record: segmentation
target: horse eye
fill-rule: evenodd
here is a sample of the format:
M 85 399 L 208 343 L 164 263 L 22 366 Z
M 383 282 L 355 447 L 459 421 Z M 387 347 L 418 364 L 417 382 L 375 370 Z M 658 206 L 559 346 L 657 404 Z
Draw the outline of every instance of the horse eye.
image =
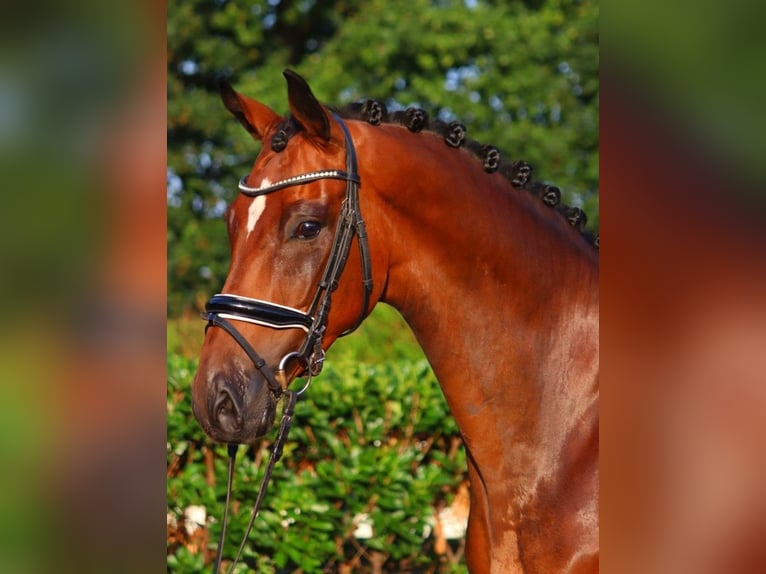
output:
M 321 225 L 318 221 L 308 220 L 300 223 L 296 228 L 293 235 L 294 238 L 303 239 L 310 239 L 316 237 L 321 230 Z

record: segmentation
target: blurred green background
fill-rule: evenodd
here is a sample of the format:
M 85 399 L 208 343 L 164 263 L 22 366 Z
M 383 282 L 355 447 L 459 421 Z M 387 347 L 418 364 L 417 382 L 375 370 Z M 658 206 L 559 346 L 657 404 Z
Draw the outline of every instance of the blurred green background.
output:
M 595 98 L 596 65 L 621 82 L 623 94 L 603 93 L 626 117 L 649 112 L 662 127 L 656 138 L 682 137 L 708 153 L 700 163 L 724 165 L 727 182 L 715 197 L 725 206 L 742 191 L 741 180 L 763 193 L 766 124 L 760 3 L 747 0 L 716 2 L 619 1 L 603 4 L 597 27 L 594 4 L 530 2 L 401 3 L 323 2 L 152 2 L 78 0 L 59 2 L 5 3 L 0 24 L 0 288 L 5 306 L 0 348 L 0 455 L 5 471 L 0 479 L 0 572 L 164 572 L 168 442 L 165 435 L 167 363 L 177 367 L 182 357 L 166 354 L 163 328 L 167 308 L 174 318 L 193 310 L 220 285 L 228 255 L 218 242 L 225 232 L 212 207 L 215 190 L 228 202 L 237 179 L 247 168 L 258 148 L 221 108 L 211 82 L 222 71 L 240 89 L 284 112 L 286 108 L 281 68 L 291 65 L 308 78 L 322 100 L 338 104 L 362 95 L 447 108 L 467 123 L 472 137 L 499 145 L 507 154 L 534 162 L 540 177 L 558 183 L 566 193 L 581 193 L 591 222 L 596 160 L 590 160 L 596 129 L 571 130 L 566 126 L 593 122 L 595 111 L 572 116 L 575 85 Z M 535 134 L 521 131 L 520 105 L 548 104 L 563 93 L 561 119 Z M 154 282 L 154 293 L 125 287 L 124 281 L 103 281 L 147 235 L 150 244 L 135 255 L 140 264 L 125 275 Z M 94 338 L 85 320 L 97 299 L 127 318 L 155 321 L 147 333 L 130 322 L 106 322 Z M 136 123 L 136 113 L 149 119 L 147 144 L 119 153 L 113 166 L 104 161 Z M 189 353 L 198 351 L 199 323 L 196 319 L 178 329 Z M 155 185 L 135 185 L 128 177 L 147 164 L 159 178 Z M 537 154 L 538 143 L 565 148 L 578 141 L 569 153 Z M 619 228 L 615 206 L 606 202 L 600 209 Z M 602 193 L 607 198 L 631 191 L 619 183 Z M 147 199 L 138 214 L 124 206 L 140 196 Z M 622 216 L 652 223 L 651 210 Z M 620 282 L 605 282 L 603 291 L 619 297 Z M 612 480 L 612 496 L 635 499 Z M 568 180 L 560 158 L 579 166 Z M 142 94 L 144 82 L 159 84 L 147 101 Z M 124 233 L 127 251 L 114 251 L 111 245 Z M 91 382 L 82 383 L 96 361 L 103 364 Z M 370 57 L 380 53 L 380 70 L 373 75 Z M 718 219 L 709 218 L 710 233 L 722 233 Z M 612 420 L 625 418 L 623 412 L 605 407 Z M 653 550 L 630 539 L 639 555 Z M 496 93 L 481 86 L 489 80 L 501 87 Z M 149 356 L 153 369 L 136 368 Z M 624 514 L 619 514 L 616 530 L 624 530 Z M 677 170 L 674 155 L 662 163 Z M 662 255 L 654 251 L 640 254 L 648 260 Z M 641 165 L 651 175 L 657 166 Z

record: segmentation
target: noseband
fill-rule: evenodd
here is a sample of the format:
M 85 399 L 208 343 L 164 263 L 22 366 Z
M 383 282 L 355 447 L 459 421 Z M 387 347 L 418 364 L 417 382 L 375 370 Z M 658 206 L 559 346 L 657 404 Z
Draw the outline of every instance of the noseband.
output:
M 359 247 L 362 271 L 363 301 L 359 317 L 353 327 L 344 332 L 342 336 L 354 331 L 361 323 L 367 313 L 373 285 L 367 235 L 359 204 L 359 192 L 360 178 L 358 174 L 356 152 L 348 128 L 339 116 L 334 115 L 345 136 L 346 170 L 322 170 L 294 176 L 266 186 L 255 188 L 247 186 L 244 177 L 239 182 L 240 193 L 253 197 L 269 194 L 291 186 L 301 185 L 324 179 L 334 179 L 347 181 L 346 192 L 336 230 L 334 241 L 326 267 L 312 302 L 307 312 L 271 302 L 230 294 L 216 294 L 206 303 L 206 312 L 201 316 L 208 321 L 206 329 L 212 326 L 220 327 L 227 331 L 244 350 L 267 381 L 271 390 L 278 400 L 287 387 L 285 368 L 290 360 L 299 360 L 304 367 L 308 377 L 307 386 L 313 375 L 318 375 L 322 368 L 325 354 L 322 345 L 331 305 L 332 294 L 336 289 L 348 258 L 353 238 L 356 234 Z M 280 361 L 276 371 L 272 370 L 231 323 L 231 320 L 251 323 L 275 329 L 301 329 L 307 333 L 299 349 L 286 354 Z
M 285 396 L 281 423 L 246 531 L 230 571 L 236 566 L 256 517 L 275 463 L 279 459 L 291 425 L 296 398 L 307 389 L 313 377 L 322 371 L 325 354 L 322 344 L 330 311 L 332 294 L 337 288 L 348 258 L 353 237 L 357 236 L 362 270 L 363 302 L 356 324 L 340 335 L 345 335 L 355 330 L 365 318 L 369 305 L 373 285 L 367 235 L 359 204 L 359 180 L 356 152 L 347 126 L 339 116 L 332 114 L 344 133 L 346 161 L 346 170 L 322 170 L 294 176 L 266 186 L 255 188 L 247 186 L 243 176 L 238 186 L 241 193 L 253 197 L 264 195 L 289 187 L 326 179 L 346 180 L 346 195 L 343 202 L 330 255 L 313 300 L 307 312 L 275 303 L 233 294 L 216 294 L 208 301 L 202 317 L 208 321 L 205 329 L 218 326 L 228 332 L 242 348 L 265 379 L 276 401 Z M 274 371 L 230 321 L 240 321 L 276 329 L 301 329 L 307 334 L 299 348 L 284 355 Z M 214 568 L 215 574 L 219 571 L 222 555 L 237 445 L 231 443 L 228 447 L 229 459 L 227 492 L 222 526 Z M 298 360 L 303 366 L 308 379 L 301 391 L 295 392 L 288 390 L 286 366 L 292 360 Z

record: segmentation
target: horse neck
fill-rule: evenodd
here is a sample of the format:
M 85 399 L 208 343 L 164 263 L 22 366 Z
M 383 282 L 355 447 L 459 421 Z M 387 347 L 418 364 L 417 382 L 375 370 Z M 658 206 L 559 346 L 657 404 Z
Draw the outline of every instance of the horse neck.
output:
M 507 444 L 538 450 L 544 444 L 554 458 L 580 415 L 597 399 L 596 379 L 598 364 L 598 266 L 593 252 L 558 215 L 527 193 L 510 187 L 499 174 L 484 174 L 480 161 L 461 150 L 449 149 L 433 134 L 411 134 L 388 131 L 376 151 L 380 160 L 373 164 L 392 166 L 385 177 L 361 174 L 364 182 L 372 181 L 379 204 L 373 208 L 384 231 L 389 251 L 388 278 L 383 300 L 398 309 L 413 330 L 435 372 L 473 458 L 485 460 L 484 471 L 494 466 L 507 478 Z M 515 472 L 538 472 L 517 467 Z

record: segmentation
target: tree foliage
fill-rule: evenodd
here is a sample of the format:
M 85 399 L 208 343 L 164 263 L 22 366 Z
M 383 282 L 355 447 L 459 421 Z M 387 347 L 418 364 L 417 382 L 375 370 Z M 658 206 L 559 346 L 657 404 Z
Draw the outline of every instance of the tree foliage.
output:
M 168 252 L 171 315 L 200 305 L 221 285 L 228 266 L 228 246 L 221 216 L 236 187 L 236 180 L 248 170 L 259 148 L 223 108 L 217 94 L 218 78 L 227 78 L 237 89 L 283 113 L 287 108 L 282 70 L 289 66 L 306 77 L 319 99 L 332 105 L 368 97 L 383 99 L 392 107 L 418 105 L 445 119 L 461 119 L 475 140 L 494 144 L 513 159 L 525 159 L 535 166 L 536 177 L 561 187 L 566 201 L 585 208 L 591 229 L 598 225 L 598 4 L 592 0 L 536 0 L 503 2 L 484 0 L 303 0 L 295 3 L 282 0 L 170 0 L 168 7 Z

